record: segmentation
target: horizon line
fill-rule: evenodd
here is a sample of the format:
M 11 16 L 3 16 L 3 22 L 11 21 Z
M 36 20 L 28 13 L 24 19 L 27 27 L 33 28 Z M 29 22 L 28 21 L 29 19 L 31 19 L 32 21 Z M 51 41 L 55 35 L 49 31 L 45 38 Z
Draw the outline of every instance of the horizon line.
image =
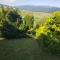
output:
M 40 5 L 28 4 L 16 5 L 12 5 L 4 4 L 0 4 L 1 5 L 13 6 L 13 7 L 16 6 L 45 6 L 52 7 L 56 7 L 60 8 L 60 6 L 56 6 L 50 5 Z

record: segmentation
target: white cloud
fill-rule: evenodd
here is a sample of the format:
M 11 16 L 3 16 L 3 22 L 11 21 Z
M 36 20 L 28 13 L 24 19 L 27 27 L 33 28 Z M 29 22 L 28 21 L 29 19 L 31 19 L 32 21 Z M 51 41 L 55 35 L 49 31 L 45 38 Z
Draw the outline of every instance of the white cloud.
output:
M 7 5 L 8 4 L 9 5 L 15 2 L 17 0 L 0 0 L 0 4 L 6 4 Z

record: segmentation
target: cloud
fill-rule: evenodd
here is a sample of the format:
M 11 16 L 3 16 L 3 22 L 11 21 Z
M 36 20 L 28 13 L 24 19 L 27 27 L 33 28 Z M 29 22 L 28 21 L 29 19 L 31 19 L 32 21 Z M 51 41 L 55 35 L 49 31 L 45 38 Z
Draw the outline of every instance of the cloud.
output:
M 17 0 L 0 0 L 0 4 L 7 4 L 5 5 L 9 4 L 9 5 L 15 2 Z

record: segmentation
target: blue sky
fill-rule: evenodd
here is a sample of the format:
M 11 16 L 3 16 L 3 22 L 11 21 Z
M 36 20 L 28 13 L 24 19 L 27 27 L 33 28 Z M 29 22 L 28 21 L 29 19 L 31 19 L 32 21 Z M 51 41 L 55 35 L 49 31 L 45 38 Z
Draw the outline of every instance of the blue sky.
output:
M 53 6 L 60 7 L 60 0 L 0 0 L 0 4 L 13 5 L 11 6 L 22 5 L 43 5 L 46 6 L 44 5 Z

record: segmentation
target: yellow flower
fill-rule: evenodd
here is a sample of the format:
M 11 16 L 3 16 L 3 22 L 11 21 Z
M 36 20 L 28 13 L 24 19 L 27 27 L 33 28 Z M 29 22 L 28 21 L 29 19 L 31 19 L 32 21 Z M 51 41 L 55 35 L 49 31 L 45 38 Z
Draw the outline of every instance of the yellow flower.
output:
M 46 26 L 42 26 L 37 29 L 36 30 L 36 36 L 37 38 L 41 36 L 41 34 L 46 34 L 47 28 L 46 30 Z

